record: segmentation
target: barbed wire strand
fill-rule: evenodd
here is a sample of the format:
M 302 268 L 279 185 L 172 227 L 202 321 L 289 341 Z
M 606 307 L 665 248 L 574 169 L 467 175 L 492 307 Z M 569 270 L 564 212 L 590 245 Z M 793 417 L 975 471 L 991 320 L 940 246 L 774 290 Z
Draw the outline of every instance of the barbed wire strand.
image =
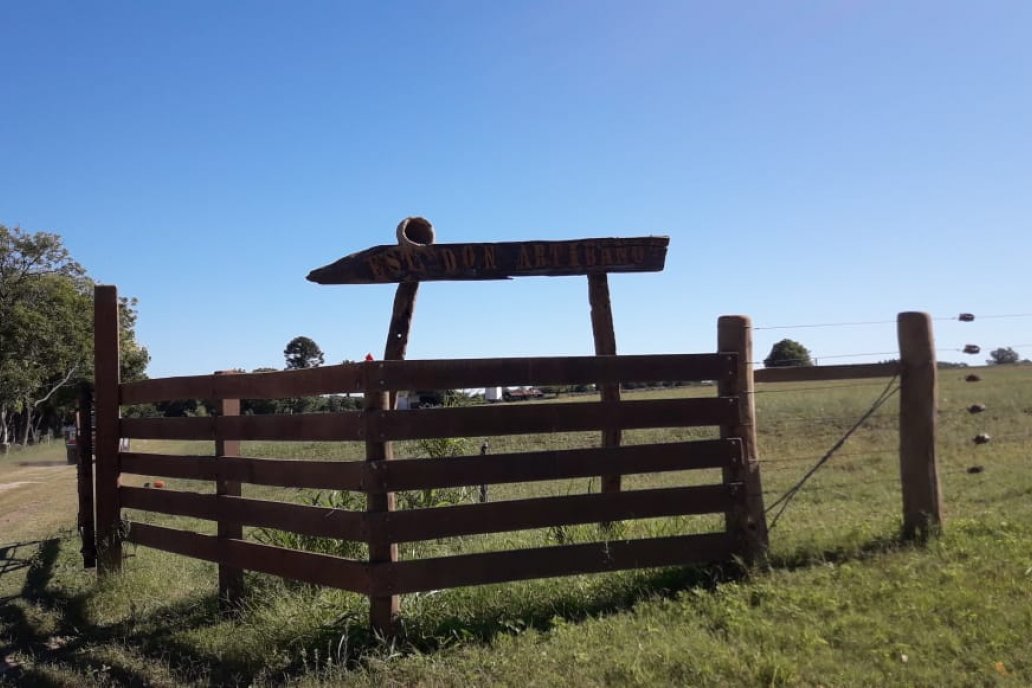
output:
M 898 320 L 853 321 L 822 323 L 794 324 L 790 325 L 758 326 L 752 329 L 757 330 L 770 330 L 816 328 L 896 324 Z M 985 319 L 1007 319 L 1032 317 L 1032 313 L 1018 313 L 1014 314 L 978 315 L 971 319 L 963 318 L 965 314 L 954 316 L 933 317 L 932 321 L 957 321 L 968 322 Z
M 778 509 L 771 521 L 768 530 L 772 530 L 791 502 L 806 483 L 845 443 L 881 406 L 900 389 L 896 384 L 898 376 L 894 376 L 868 409 L 844 435 L 818 460 L 812 468 L 805 473 L 799 481 L 766 509 L 766 514 Z

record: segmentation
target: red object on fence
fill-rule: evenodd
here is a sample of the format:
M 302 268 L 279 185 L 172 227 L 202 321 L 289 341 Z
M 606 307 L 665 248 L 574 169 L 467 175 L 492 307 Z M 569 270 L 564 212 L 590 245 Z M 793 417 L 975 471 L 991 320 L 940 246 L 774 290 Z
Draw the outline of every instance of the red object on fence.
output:
M 368 362 L 374 361 L 375 360 L 372 354 L 371 353 L 367 353 L 364 360 Z

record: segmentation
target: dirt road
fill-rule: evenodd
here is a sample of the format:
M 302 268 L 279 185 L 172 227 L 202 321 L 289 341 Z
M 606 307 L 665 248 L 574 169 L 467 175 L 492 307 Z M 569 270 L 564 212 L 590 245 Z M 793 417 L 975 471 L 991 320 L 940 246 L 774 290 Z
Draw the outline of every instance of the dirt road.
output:
M 63 444 L 55 447 L 44 447 L 12 453 L 0 460 L 0 546 L 49 536 L 62 527 L 75 527 L 77 502 L 75 467 L 65 462 Z

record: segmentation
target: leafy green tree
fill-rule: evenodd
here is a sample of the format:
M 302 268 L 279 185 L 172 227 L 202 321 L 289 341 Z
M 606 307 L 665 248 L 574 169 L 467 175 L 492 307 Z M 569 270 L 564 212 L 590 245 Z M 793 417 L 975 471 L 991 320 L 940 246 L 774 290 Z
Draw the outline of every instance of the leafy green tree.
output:
M 313 339 L 304 336 L 298 336 L 291 340 L 283 351 L 287 369 L 296 369 L 318 367 L 324 363 L 324 356 L 323 352 Z
M 1007 347 L 1005 348 L 1001 347 L 990 352 L 990 357 L 987 361 L 988 364 L 993 365 L 1015 364 L 1019 362 L 1021 356 L 1013 348 Z
M 769 355 L 764 361 L 764 366 L 769 368 L 776 367 L 813 366 L 813 362 L 809 351 L 800 343 L 790 339 L 784 339 L 774 344 Z
M 291 340 L 283 351 L 287 369 L 303 369 L 321 366 L 324 362 L 324 353 L 314 340 L 305 336 L 298 336 Z M 321 410 L 324 405 L 324 400 L 317 396 L 290 398 L 282 402 L 280 411 L 294 414 L 317 412 Z
M 92 377 L 92 283 L 81 266 L 70 255 L 58 235 L 44 232 L 33 233 L 0 225 L 0 447 L 5 447 L 12 439 L 26 444 L 37 439 L 44 423 L 58 427 L 75 402 L 74 383 Z M 136 300 L 123 299 L 121 303 L 122 327 L 121 335 L 123 380 L 142 378 L 150 355 L 135 341 Z

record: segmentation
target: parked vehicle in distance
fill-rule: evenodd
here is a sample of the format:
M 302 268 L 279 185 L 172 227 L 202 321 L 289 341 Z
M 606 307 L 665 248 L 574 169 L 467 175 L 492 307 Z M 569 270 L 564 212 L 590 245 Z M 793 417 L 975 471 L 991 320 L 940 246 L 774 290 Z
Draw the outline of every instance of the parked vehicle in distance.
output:
M 535 387 L 520 387 L 511 389 L 507 388 L 503 390 L 502 396 L 505 401 L 523 401 L 531 399 L 539 399 L 544 397 L 544 393 L 539 389 Z

